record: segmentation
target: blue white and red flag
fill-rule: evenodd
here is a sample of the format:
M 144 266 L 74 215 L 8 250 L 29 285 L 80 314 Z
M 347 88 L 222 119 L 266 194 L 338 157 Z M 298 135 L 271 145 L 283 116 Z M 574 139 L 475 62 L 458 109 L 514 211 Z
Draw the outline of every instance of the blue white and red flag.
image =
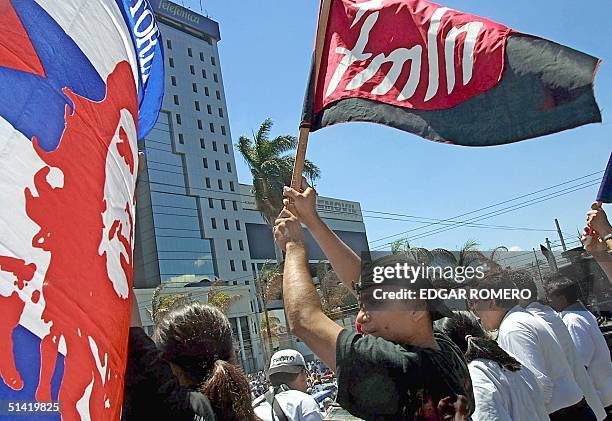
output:
M 121 410 L 133 274 L 135 190 L 138 162 L 137 141 L 155 124 L 163 93 L 163 64 L 162 43 L 152 9 L 146 0 L 0 0 L 0 187 L 0 401 L 60 401 L 63 420 L 119 420 Z

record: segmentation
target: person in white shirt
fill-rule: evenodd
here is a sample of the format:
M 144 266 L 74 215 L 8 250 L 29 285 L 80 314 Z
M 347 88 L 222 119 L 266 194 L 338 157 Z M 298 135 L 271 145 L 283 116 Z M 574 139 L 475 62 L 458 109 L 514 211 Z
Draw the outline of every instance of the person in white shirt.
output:
M 276 352 L 271 358 L 270 366 L 268 370 L 268 376 L 272 386 L 269 391 L 253 402 L 255 414 L 264 421 L 323 421 L 318 404 L 312 396 L 306 393 L 307 387 L 307 374 L 306 365 L 302 354 L 294 350 L 288 349 Z
M 472 382 L 475 401 L 475 411 L 472 415 L 472 421 L 516 421 L 520 420 L 539 421 L 547 421 L 549 418 L 539 386 L 533 374 L 505 351 L 493 340 L 488 337 L 474 316 L 467 312 L 456 312 L 454 317 L 441 319 L 435 323 L 435 329 L 450 338 L 460 349 L 464 353 Z
M 576 349 L 569 332 L 563 321 L 553 308 L 537 300 L 538 296 L 538 290 L 531 274 L 525 271 L 515 271 L 513 274 L 513 281 L 520 290 L 529 290 L 532 298 L 521 300 L 519 304 L 534 316 L 542 320 L 561 347 L 573 373 L 575 379 L 585 396 L 587 403 L 595 414 L 598 420 L 604 420 L 607 416 L 604 406 L 601 402 L 596 390 L 584 366 L 578 361 Z
M 484 328 L 490 331 L 498 330 L 497 342 L 499 346 L 528 368 L 535 376 L 541 390 L 550 419 L 554 421 L 563 420 L 571 421 L 582 420 L 596 420 L 596 417 L 584 398 L 582 390 L 577 384 L 567 361 L 563 356 L 563 350 L 540 319 L 533 316 L 518 305 L 518 299 L 511 299 L 517 293 L 517 287 L 511 281 L 512 274 L 506 271 L 489 274 L 478 286 L 480 299 L 471 303 L 472 309 L 480 319 Z M 502 295 L 502 299 L 486 299 L 485 291 Z
M 577 351 L 577 355 L 581 364 L 585 366 L 602 403 L 606 408 L 607 414 L 612 415 L 612 365 L 609 348 L 594 315 L 585 308 L 583 304 L 578 301 L 579 291 L 577 283 L 563 276 L 558 276 L 548 279 L 545 285 L 545 289 L 553 308 L 561 313 L 562 319 L 568 329 Z

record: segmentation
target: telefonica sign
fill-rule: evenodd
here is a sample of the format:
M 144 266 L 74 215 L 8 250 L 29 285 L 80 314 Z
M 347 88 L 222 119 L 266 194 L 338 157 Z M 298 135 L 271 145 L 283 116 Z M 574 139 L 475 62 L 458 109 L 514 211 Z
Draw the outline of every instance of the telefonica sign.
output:
M 186 25 L 192 28 L 203 32 L 218 40 L 220 39 L 220 33 L 218 24 L 210 19 L 193 12 L 186 8 L 166 0 L 153 0 L 151 3 L 157 14 L 161 16 Z

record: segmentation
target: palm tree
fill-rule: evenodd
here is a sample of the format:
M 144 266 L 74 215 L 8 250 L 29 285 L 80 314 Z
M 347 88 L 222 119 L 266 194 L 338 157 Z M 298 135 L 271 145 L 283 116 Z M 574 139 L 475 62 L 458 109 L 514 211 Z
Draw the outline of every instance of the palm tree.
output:
M 241 299 L 241 295 L 231 295 L 227 293 L 223 290 L 223 286 L 227 283 L 221 280 L 212 281 L 212 285 L 207 294 L 208 304 L 217 308 L 227 315 L 233 303 L 238 301 Z
M 273 124 L 272 119 L 266 119 L 261 125 L 257 133 L 253 135 L 253 139 L 246 136 L 241 136 L 236 147 L 249 167 L 253 178 L 253 192 L 256 206 L 267 224 L 271 229 L 275 220 L 282 209 L 282 194 L 283 186 L 290 184 L 293 170 L 294 157 L 286 154 L 296 149 L 297 141 L 295 137 L 288 135 L 283 135 L 270 139 L 270 134 Z M 304 173 L 311 183 L 320 176 L 320 169 L 307 159 L 304 166 Z
M 191 298 L 188 294 L 180 293 L 166 294 L 162 294 L 165 284 L 161 284 L 155 288 L 151 302 L 151 308 L 145 308 L 154 324 L 157 325 L 165 315 L 175 308 L 191 302 Z

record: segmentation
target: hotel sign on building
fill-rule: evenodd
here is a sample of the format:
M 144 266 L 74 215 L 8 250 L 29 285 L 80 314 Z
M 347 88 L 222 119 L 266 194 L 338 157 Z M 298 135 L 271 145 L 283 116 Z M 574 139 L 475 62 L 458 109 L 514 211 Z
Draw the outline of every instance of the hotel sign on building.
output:
M 219 41 L 221 39 L 219 27 L 217 23 L 210 19 L 193 12 L 188 9 L 167 0 L 152 0 L 151 3 L 157 15 L 164 21 L 164 18 L 169 20 L 176 24 L 200 31 Z

